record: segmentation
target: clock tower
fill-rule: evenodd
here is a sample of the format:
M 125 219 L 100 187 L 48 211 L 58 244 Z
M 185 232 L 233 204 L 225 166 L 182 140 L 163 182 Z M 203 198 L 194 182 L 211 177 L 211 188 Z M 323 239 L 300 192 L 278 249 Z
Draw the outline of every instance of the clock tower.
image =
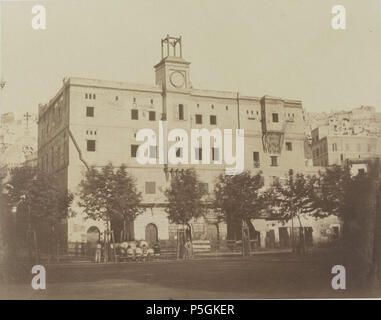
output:
M 189 67 L 190 63 L 183 59 L 182 54 L 182 37 L 172 37 L 168 35 L 163 39 L 161 41 L 161 60 L 158 64 L 154 66 L 155 70 L 155 79 L 156 85 L 162 85 L 165 90 L 184 91 L 191 88 L 191 84 L 189 76 Z

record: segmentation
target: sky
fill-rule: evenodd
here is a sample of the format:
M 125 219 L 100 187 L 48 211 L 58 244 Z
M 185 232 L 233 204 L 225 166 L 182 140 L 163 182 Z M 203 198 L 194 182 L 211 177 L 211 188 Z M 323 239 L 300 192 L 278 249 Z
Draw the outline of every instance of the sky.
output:
M 47 103 L 61 87 L 63 77 L 74 76 L 148 84 L 154 84 L 154 65 L 160 61 L 160 40 L 168 34 L 183 37 L 183 57 L 191 63 L 190 75 L 193 87 L 203 89 L 235 91 L 254 96 L 270 95 L 290 99 L 300 99 L 306 111 L 317 112 L 371 105 L 381 111 L 381 43 L 380 0 L 373 0 L 159 0 L 53 0 L 44 2 L 26 1 L 1 1 L 1 76 L 7 83 L 1 94 L 1 113 L 13 112 L 19 117 L 27 111 L 37 113 L 38 103 Z M 335 30 L 331 28 L 332 7 L 339 4 L 346 8 L 346 30 Z M 33 15 L 32 8 L 37 3 L 46 7 L 46 30 L 34 30 L 31 25 Z

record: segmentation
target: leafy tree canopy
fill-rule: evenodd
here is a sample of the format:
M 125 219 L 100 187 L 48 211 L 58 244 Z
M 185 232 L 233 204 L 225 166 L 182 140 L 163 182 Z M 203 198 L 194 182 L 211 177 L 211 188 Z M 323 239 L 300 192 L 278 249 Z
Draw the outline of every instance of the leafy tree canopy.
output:
M 134 220 L 138 214 L 142 213 L 141 202 L 142 198 L 141 193 L 137 191 L 136 182 L 135 178 L 127 172 L 127 167 L 123 165 L 116 169 L 110 162 L 100 170 L 93 167 L 86 173 L 85 177 L 80 184 L 80 199 L 79 204 L 84 210 L 87 217 L 96 220 L 102 220 L 106 221 L 117 220 Z
M 205 204 L 202 198 L 206 195 L 206 191 L 201 187 L 200 182 L 194 169 L 188 169 L 178 175 L 174 176 L 171 180 L 170 188 L 167 188 L 164 193 L 167 198 L 168 204 L 166 210 L 169 220 L 178 224 L 187 224 L 193 218 L 198 218 L 206 213 L 206 208 Z
M 244 220 L 247 221 L 252 218 L 255 218 L 259 216 L 261 211 L 265 206 L 265 202 L 261 194 L 261 189 L 264 185 L 262 174 L 260 173 L 253 175 L 248 171 L 245 171 L 236 175 L 227 175 L 223 174 L 219 176 L 214 191 L 214 206 L 218 215 L 223 217 L 225 221 L 229 215 L 240 221 Z
M 11 206 L 17 206 L 19 212 L 24 213 L 24 217 L 30 214 L 31 222 L 45 221 L 52 223 L 69 216 L 69 208 L 73 199 L 73 195 L 65 189 L 60 187 L 59 180 L 55 175 L 39 171 L 29 167 L 20 167 L 12 170 L 10 180 L 6 185 L 8 191 L 8 200 Z

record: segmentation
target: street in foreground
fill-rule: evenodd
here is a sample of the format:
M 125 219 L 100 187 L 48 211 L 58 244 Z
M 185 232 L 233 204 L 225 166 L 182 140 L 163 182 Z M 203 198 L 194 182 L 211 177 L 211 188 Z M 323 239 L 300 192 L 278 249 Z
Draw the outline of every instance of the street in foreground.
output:
M 330 273 L 333 265 L 341 263 L 340 259 L 333 254 L 311 254 L 304 256 L 300 256 L 289 253 L 256 255 L 246 258 L 238 257 L 234 258 L 204 259 L 199 259 L 187 261 L 166 261 L 95 264 L 91 263 L 55 265 L 47 266 L 47 285 L 46 290 L 33 290 L 30 283 L 6 285 L 0 290 L 0 299 L 218 299 L 233 298 L 237 299 L 258 298 L 315 298 L 334 297 L 338 298 L 351 297 L 380 296 L 380 292 L 352 292 L 348 290 L 333 290 L 331 286 L 331 280 L 334 275 Z M 28 277 L 32 279 L 32 274 Z

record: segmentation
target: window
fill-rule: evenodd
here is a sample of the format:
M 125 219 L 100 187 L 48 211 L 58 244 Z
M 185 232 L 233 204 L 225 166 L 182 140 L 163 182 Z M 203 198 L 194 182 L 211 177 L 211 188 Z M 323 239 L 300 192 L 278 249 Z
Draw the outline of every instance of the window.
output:
M 280 178 L 276 176 L 270 176 L 270 182 L 271 180 L 270 184 L 272 185 L 276 185 L 280 184 Z
M 94 93 L 92 96 L 92 99 L 96 99 L 96 95 Z
M 150 103 L 153 104 L 153 99 L 152 100 L 151 98 Z
M 86 92 L 85 96 L 85 99 L 88 99 L 88 94 Z
M 214 109 L 214 105 L 212 103 L 211 108 L 212 109 Z
M 94 107 L 86 107 L 86 116 L 89 117 L 94 117 Z
M 276 156 L 271 156 L 271 166 L 278 166 L 278 157 Z
M 195 159 L 198 160 L 202 160 L 202 148 L 195 148 Z
M 226 110 L 228 110 L 228 106 L 226 106 Z
M 115 101 L 118 101 L 118 96 L 115 96 Z
M 156 183 L 154 182 L 145 182 L 145 193 L 148 194 L 155 194 L 156 192 Z
M 210 124 L 212 125 L 216 125 L 217 123 L 217 119 L 215 115 L 211 115 L 210 118 Z
M 184 120 L 184 106 L 183 104 L 179 104 L 178 107 L 178 116 L 179 120 Z
M 259 152 L 253 152 L 253 156 L 254 168 L 259 168 L 260 166 L 260 161 Z
M 205 194 L 209 193 L 208 187 L 208 183 L 199 183 L 199 188 L 202 193 Z
M 181 158 L 182 156 L 182 148 L 176 148 L 176 158 Z
M 292 143 L 290 142 L 286 142 L 286 150 L 288 151 L 292 151 Z
M 151 121 L 155 121 L 156 119 L 156 112 L 154 111 L 149 111 L 149 120 Z
M 136 109 L 131 109 L 131 119 L 134 120 L 138 120 L 138 110 Z
M 202 115 L 200 114 L 196 114 L 195 116 L 195 120 L 196 124 L 202 124 Z
M 156 146 L 150 146 L 149 151 L 149 158 L 155 159 L 156 158 L 157 148 Z
M 96 144 L 95 140 L 87 140 L 87 151 L 91 152 L 95 152 L 96 148 Z
M 131 156 L 132 158 L 136 158 L 138 147 L 138 145 L 131 145 Z
M 277 123 L 279 122 L 279 118 L 278 113 L 272 113 L 272 122 Z
M 219 149 L 220 148 L 217 148 L 213 147 L 212 150 L 212 160 L 214 161 L 218 161 L 220 160 Z

